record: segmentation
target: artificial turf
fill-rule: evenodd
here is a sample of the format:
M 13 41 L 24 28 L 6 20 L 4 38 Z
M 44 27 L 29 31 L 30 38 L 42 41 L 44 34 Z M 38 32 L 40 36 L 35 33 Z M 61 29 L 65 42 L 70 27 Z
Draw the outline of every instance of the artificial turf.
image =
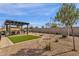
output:
M 25 41 L 34 39 L 41 38 L 39 36 L 29 35 L 18 35 L 20 36 L 15 35 L 13 36 L 8 36 L 9 39 L 14 43 L 22 42 Z

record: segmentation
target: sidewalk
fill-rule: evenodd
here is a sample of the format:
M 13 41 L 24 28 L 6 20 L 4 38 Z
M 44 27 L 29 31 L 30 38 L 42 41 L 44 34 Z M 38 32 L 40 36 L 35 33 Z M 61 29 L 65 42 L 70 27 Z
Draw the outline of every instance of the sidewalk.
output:
M 0 48 L 7 47 L 11 45 L 13 45 L 13 43 L 6 37 L 2 37 L 0 43 Z

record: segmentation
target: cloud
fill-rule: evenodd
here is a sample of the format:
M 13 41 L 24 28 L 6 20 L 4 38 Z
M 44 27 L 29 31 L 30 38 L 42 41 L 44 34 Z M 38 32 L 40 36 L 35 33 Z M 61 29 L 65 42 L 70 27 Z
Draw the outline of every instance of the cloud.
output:
M 43 3 L 12 3 L 11 5 L 10 3 L 0 4 L 0 14 L 4 14 L 9 16 L 27 16 L 30 15 L 30 14 L 33 15 L 33 14 L 37 14 L 37 15 L 50 15 L 53 10 L 53 9 L 56 9 L 58 7 L 56 6 L 57 4 L 43 4 Z M 50 8 L 47 8 L 50 7 L 52 5 L 52 9 L 50 10 Z M 55 6 L 55 7 L 54 6 Z M 53 7 L 54 7 L 54 8 Z
M 78 9 L 79 7 L 79 3 L 77 3 L 75 4 Z
M 38 11 L 38 14 L 42 15 L 46 15 L 47 16 L 52 14 L 58 10 L 60 6 L 55 6 L 57 7 L 52 8 L 54 7 L 50 8 L 45 8 L 41 10 L 43 11 L 39 10 L 41 11 Z
M 0 4 L 0 19 L 1 17 L 0 21 L 3 21 L 4 18 L 4 20 L 8 19 L 21 21 L 25 21 L 30 23 L 32 24 L 36 24 L 39 25 L 37 24 L 41 25 L 44 24 L 49 21 L 49 17 L 53 16 L 50 14 L 55 14 L 55 13 L 58 9 L 60 5 L 56 4 L 48 3 L 50 4 L 44 3 L 25 3 L 27 4 L 23 3 L 3 3 L 5 4 Z M 0 22 L 1 25 L 3 22 Z M 39 22 L 37 21 L 40 20 Z
M 44 5 L 45 4 L 32 4 L 26 3 L 28 4 L 22 4 L 18 3 L 16 4 L 0 4 L 0 13 L 4 13 L 10 15 L 8 14 L 12 15 L 10 14 L 15 15 L 24 15 L 22 14 L 26 15 L 27 14 L 23 12 L 25 11 L 20 11 L 20 9 L 32 8 L 37 7 Z
M 29 3 L 25 4 L 21 4 L 17 3 L 18 4 L 0 4 L 0 13 L 3 14 L 1 13 L 6 14 L 10 16 L 13 15 L 18 16 L 22 15 L 26 15 L 28 14 L 24 12 L 26 11 L 21 11 L 21 9 L 32 8 L 36 7 L 34 8 L 39 7 L 40 7 L 44 5 L 45 4 L 27 4 Z
M 45 5 L 46 4 L 38 3 L 2 3 L 1 2 L 0 7 L 5 8 L 5 7 L 10 8 L 26 8 L 24 7 L 28 8 L 33 7 L 37 7 Z
M 35 3 L 23 3 L 21 4 L 15 4 L 15 6 L 17 6 L 19 8 L 31 8 L 43 6 L 45 4 L 37 3 L 39 4 Z

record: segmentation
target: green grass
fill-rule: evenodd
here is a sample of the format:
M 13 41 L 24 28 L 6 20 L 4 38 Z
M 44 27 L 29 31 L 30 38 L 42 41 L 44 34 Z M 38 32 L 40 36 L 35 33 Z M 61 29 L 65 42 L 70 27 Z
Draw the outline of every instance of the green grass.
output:
M 20 36 L 15 35 L 13 36 L 8 36 L 9 39 L 14 43 L 22 42 L 25 41 L 34 39 L 41 38 L 39 36 L 29 35 L 18 35 Z

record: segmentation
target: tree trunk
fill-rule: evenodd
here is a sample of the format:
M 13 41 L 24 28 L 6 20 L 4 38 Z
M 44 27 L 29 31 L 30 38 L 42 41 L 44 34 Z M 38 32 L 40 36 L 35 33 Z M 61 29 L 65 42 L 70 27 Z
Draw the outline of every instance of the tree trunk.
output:
M 67 25 L 67 36 L 68 38 L 70 34 L 69 29 L 69 25 Z
M 68 37 L 70 34 L 70 30 L 69 32 L 70 29 L 68 25 Z
M 75 40 L 73 30 L 72 25 L 71 28 L 73 40 L 73 49 L 71 50 L 75 51 L 76 50 L 75 47 Z

